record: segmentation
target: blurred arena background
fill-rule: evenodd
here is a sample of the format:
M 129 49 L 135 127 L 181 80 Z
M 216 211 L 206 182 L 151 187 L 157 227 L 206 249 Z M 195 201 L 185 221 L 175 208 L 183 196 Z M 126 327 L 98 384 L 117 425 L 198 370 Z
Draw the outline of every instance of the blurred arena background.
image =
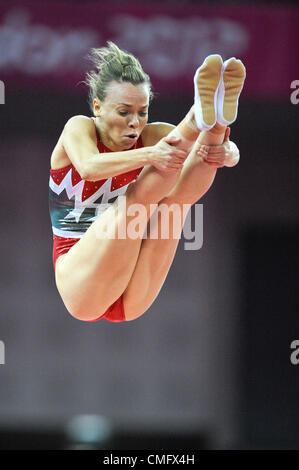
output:
M 1 295 L 0 340 L 5 354 L 0 365 L 0 449 L 95 448 L 116 449 L 224 449 L 299 448 L 299 360 L 291 361 L 291 343 L 299 338 L 297 291 L 298 281 L 298 182 L 296 176 L 298 153 L 298 124 L 299 81 L 297 37 L 299 9 L 295 2 L 157 1 L 136 2 L 128 1 L 0 1 L 0 78 L 2 82 L 1 129 Z M 233 56 L 241 58 L 247 67 L 247 80 L 240 102 L 238 121 L 232 125 L 231 139 L 240 147 L 241 157 L 238 167 L 219 169 L 214 185 L 202 200 L 204 212 L 204 243 L 199 251 L 185 251 L 182 239 L 168 278 L 158 298 L 145 316 L 128 324 L 93 323 L 89 324 L 74 320 L 67 312 L 56 290 L 52 265 L 52 237 L 48 206 L 49 157 L 66 121 L 75 114 L 90 115 L 86 88 L 82 82 L 90 65 L 85 58 L 90 47 L 102 47 L 109 38 L 137 56 L 152 79 L 156 96 L 150 108 L 150 121 L 179 122 L 193 102 L 193 72 L 208 53 L 220 53 L 224 59 Z

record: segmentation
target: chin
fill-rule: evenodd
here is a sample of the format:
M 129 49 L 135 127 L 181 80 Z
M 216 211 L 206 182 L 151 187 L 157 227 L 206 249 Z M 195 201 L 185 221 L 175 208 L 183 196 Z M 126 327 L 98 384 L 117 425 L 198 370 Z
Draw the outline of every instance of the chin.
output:
M 127 150 L 132 148 L 135 144 L 137 140 L 136 140 L 132 142 L 125 142 L 119 145 L 123 148 L 123 150 Z

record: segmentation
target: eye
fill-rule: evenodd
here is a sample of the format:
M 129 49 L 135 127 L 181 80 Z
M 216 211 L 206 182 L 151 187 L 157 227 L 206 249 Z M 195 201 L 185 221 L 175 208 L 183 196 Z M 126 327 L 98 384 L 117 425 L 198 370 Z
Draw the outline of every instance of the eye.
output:
M 147 114 L 147 112 L 139 112 L 139 114 L 141 117 L 145 117 Z
M 122 116 L 126 116 L 128 114 L 127 111 L 118 111 L 118 113 Z

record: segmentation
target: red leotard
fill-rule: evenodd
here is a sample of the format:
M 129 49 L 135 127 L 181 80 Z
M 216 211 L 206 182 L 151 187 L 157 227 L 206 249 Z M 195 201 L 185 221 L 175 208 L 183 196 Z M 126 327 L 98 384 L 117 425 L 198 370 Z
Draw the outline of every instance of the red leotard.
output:
M 49 206 L 52 225 L 53 237 L 53 264 L 55 268 L 58 257 L 68 252 L 72 246 L 78 242 L 91 224 L 108 206 L 110 202 L 115 200 L 118 196 L 125 194 L 128 184 L 136 179 L 142 170 L 142 167 L 111 178 L 95 181 L 89 181 L 83 180 L 73 165 L 70 164 L 63 168 L 54 170 L 50 168 L 49 193 Z M 125 321 L 125 318 L 122 295 L 117 301 L 112 304 L 103 315 L 94 321 L 104 319 L 113 322 L 120 322 Z M 100 153 L 112 152 L 100 140 L 97 133 L 97 146 Z M 134 149 L 144 147 L 140 136 L 138 140 L 134 145 Z

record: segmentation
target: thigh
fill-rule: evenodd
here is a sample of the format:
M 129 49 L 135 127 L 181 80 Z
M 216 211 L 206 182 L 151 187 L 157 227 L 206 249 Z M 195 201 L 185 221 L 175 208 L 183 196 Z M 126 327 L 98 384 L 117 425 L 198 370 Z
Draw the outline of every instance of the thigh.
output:
M 83 319 L 95 319 L 104 314 L 109 307 L 122 295 L 129 281 L 136 264 L 142 239 L 120 238 L 99 238 L 103 226 L 107 226 L 112 233 L 118 221 L 126 223 L 126 213 L 118 211 L 117 215 L 113 214 L 113 208 L 109 207 L 100 217 L 96 219 L 81 238 L 70 246 L 67 253 L 61 253 L 56 262 L 55 277 L 57 288 L 68 311 L 74 316 Z
M 123 295 L 121 295 L 116 301 L 112 303 L 104 313 L 99 315 L 97 318 L 90 320 L 85 320 L 91 322 L 95 322 L 103 319 L 110 322 L 121 322 L 126 321 L 124 312 L 124 308 Z M 79 241 L 79 239 L 66 238 L 54 236 L 53 251 L 53 258 L 54 272 L 56 268 L 64 258 L 71 247 Z
M 52 258 L 54 270 L 55 272 L 56 267 L 61 261 L 65 256 L 72 246 L 77 243 L 80 239 L 80 238 L 61 237 L 61 236 L 54 235 L 53 238 L 53 243 Z
M 143 314 L 151 305 L 159 293 L 164 283 L 174 258 L 181 235 L 182 229 L 189 210 L 191 206 L 189 204 L 185 206 L 179 203 L 174 199 L 166 196 L 161 202 L 152 217 L 148 226 L 147 237 L 142 243 L 138 259 L 133 273 L 129 283 L 123 295 L 124 303 L 124 308 L 127 320 L 133 320 Z

